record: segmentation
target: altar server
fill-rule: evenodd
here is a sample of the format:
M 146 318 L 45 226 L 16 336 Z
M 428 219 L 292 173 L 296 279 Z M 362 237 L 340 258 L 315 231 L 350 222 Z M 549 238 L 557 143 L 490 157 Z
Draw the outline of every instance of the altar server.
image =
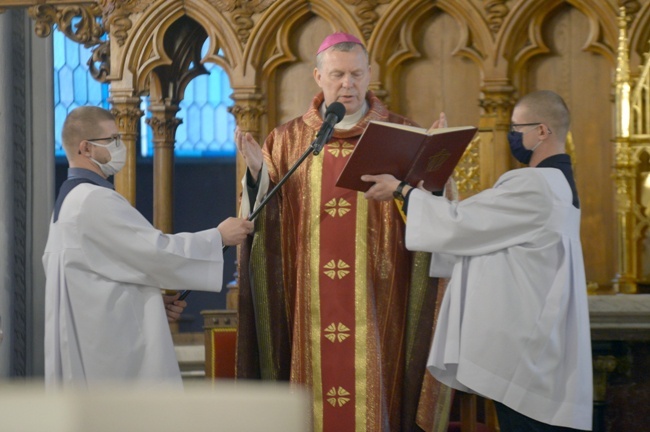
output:
M 538 91 L 525 96 L 515 106 L 508 138 L 513 156 L 528 167 L 513 170 L 502 175 L 493 187 L 459 202 L 450 201 L 421 189 L 403 185 L 407 215 L 406 244 L 409 250 L 447 254 L 447 260 L 432 259 L 431 276 L 452 275 L 444 298 L 427 367 L 438 380 L 459 390 L 477 393 L 495 401 L 501 432 L 592 430 L 592 371 L 588 306 L 580 233 L 580 208 L 569 155 L 564 152 L 569 125 L 569 111 L 561 97 L 551 91 Z M 369 199 L 389 200 L 401 182 L 390 175 L 362 177 L 375 183 L 366 194 Z M 449 262 L 448 269 L 439 264 Z
M 149 387 L 164 385 L 179 388 L 183 386 L 160 289 L 171 288 L 210 291 L 221 291 L 223 272 L 222 245 L 238 245 L 253 229 L 253 222 L 231 217 L 215 228 L 195 233 L 165 234 L 155 228 L 115 190 L 107 178 L 117 173 L 126 163 L 126 148 L 120 137 L 114 116 L 108 111 L 97 107 L 80 107 L 70 113 L 63 126 L 62 139 L 69 165 L 68 178 L 63 184 L 56 201 L 43 260 L 46 275 L 45 366 L 45 380 L 48 387 L 78 386 L 92 388 L 109 382 Z

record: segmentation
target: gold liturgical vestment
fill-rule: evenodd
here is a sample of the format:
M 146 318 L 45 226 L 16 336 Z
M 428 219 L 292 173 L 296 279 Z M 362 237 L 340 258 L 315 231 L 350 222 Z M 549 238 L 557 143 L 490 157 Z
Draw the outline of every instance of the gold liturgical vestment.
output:
M 369 109 L 362 121 L 350 131 L 337 130 L 319 155 L 309 156 L 282 187 L 256 219 L 256 235 L 241 250 L 237 374 L 238 378 L 256 378 L 289 381 L 309 386 L 313 397 L 313 423 L 315 431 L 414 431 L 418 422 L 425 430 L 439 430 L 432 425 L 446 426 L 450 393 L 426 374 L 426 362 L 432 338 L 435 312 L 443 290 L 442 283 L 428 277 L 429 255 L 408 252 L 404 245 L 404 226 L 394 202 L 367 201 L 361 193 L 336 187 L 335 183 L 358 139 L 370 120 L 413 124 L 405 118 L 390 112 L 370 91 L 367 96 Z M 315 97 L 308 113 L 275 129 L 263 144 L 271 185 L 276 184 L 307 149 L 322 125 L 319 108 L 324 98 L 322 94 Z

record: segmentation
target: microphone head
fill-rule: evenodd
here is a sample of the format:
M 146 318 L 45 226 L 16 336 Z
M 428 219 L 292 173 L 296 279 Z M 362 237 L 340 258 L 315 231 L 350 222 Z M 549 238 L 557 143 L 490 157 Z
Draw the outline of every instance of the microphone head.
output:
M 332 114 L 336 116 L 336 123 L 340 122 L 343 118 L 345 116 L 346 110 L 345 106 L 342 103 L 338 102 L 334 102 L 328 106 L 326 110 L 325 117 L 329 116 L 328 115 L 328 114 Z

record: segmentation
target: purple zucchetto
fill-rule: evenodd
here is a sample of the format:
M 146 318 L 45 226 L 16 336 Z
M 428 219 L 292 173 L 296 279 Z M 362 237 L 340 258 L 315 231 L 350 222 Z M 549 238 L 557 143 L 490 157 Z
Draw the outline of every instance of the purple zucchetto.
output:
M 331 34 L 324 39 L 317 51 L 317 55 L 323 51 L 337 44 L 346 42 L 355 43 L 363 46 L 363 43 L 356 37 L 350 34 L 342 32 L 338 32 Z

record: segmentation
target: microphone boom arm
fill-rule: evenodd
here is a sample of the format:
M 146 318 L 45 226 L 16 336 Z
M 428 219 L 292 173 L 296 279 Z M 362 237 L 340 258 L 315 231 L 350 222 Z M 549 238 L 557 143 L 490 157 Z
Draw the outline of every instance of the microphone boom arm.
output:
M 312 152 L 315 156 L 319 153 L 323 146 L 329 139 L 333 131 L 333 127 L 326 133 L 327 136 L 327 140 L 322 140 L 317 136 L 307 149 L 282 178 L 266 195 L 254 211 L 249 215 L 248 220 L 253 221 L 273 196 L 278 192 L 281 187 L 297 169 Z M 190 290 L 183 290 L 178 300 L 184 300 L 192 291 Z M 224 245 L 221 252 L 225 252 L 229 247 L 228 245 Z M 319 141 L 325 141 L 321 145 Z

